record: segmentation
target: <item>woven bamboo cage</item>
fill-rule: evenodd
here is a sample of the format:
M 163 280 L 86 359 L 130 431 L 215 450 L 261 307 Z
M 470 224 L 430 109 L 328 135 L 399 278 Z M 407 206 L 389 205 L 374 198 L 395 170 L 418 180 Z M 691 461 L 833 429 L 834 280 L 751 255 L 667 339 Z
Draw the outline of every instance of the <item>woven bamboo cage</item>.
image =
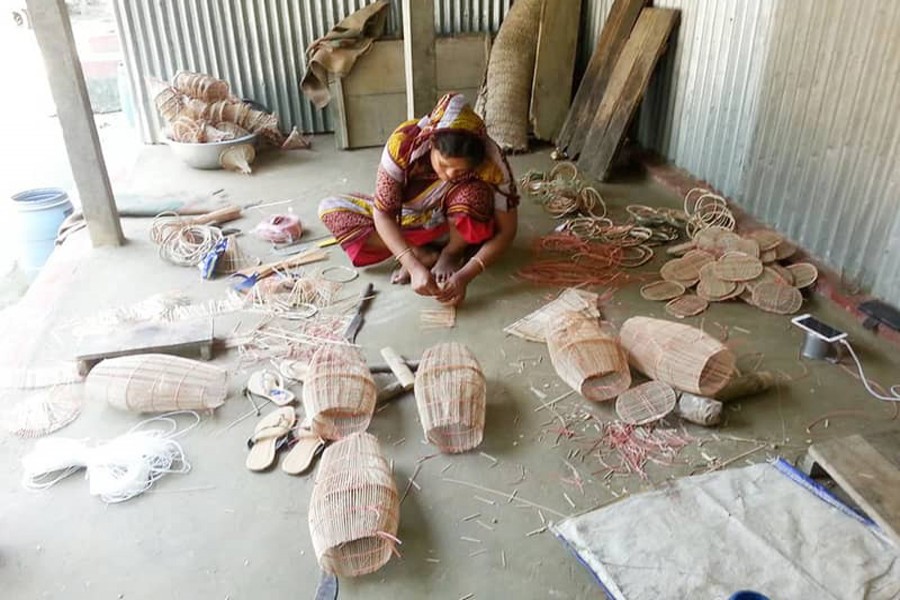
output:
M 727 384 L 735 371 L 735 358 L 732 352 L 719 341 L 698 329 L 688 325 L 644 317 L 632 317 L 625 322 L 620 331 L 620 340 L 632 366 L 652 379 L 664 382 L 677 389 L 705 396 L 711 396 Z
M 551 362 L 562 380 L 589 400 L 600 401 L 612 399 L 629 388 L 632 380 L 626 355 L 614 336 L 604 332 L 596 319 L 574 312 L 565 312 L 557 319 L 547 324 L 546 336 Z
M 222 405 L 227 395 L 227 370 L 202 362 L 180 357 L 158 354 L 142 354 L 104 360 L 91 370 L 86 379 L 85 395 L 89 401 L 105 401 L 118 408 L 136 412 L 167 412 L 175 410 L 212 410 Z
M 460 453 L 476 447 L 482 442 L 485 421 L 486 399 L 486 383 L 481 367 L 473 353 L 464 345 L 457 343 L 443 343 L 429 348 L 423 355 L 415 378 L 415 394 L 420 418 L 426 438 L 444 453 Z
M 348 346 L 328 344 L 316 351 L 311 360 L 303 389 L 303 400 L 307 417 L 311 419 L 313 431 L 324 439 L 337 440 L 358 432 L 366 431 L 374 411 L 376 399 L 376 386 L 362 354 L 358 349 Z
M 511 7 L 502 24 L 492 48 L 487 70 L 486 82 L 477 107 L 485 121 L 488 133 L 501 148 L 522 151 L 528 149 L 528 123 L 537 40 L 543 0 L 519 0 Z
M 309 517 L 310 534 L 318 562 L 323 570 L 338 576 L 358 576 L 374 572 L 386 564 L 394 552 L 399 521 L 399 498 L 389 465 L 382 453 L 375 437 L 365 432 L 352 435 L 332 445 L 324 451 L 311 495 Z
M 229 98 L 229 87 L 227 82 L 205 74 L 194 73 L 186 71 L 181 71 L 174 76 L 172 85 L 181 93 L 206 102 L 213 102 L 221 100 L 225 100 Z

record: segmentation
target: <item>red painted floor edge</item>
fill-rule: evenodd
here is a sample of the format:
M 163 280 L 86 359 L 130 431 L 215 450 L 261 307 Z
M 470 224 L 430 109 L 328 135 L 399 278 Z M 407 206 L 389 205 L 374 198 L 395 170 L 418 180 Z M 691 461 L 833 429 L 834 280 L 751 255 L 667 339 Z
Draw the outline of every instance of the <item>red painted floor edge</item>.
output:
M 869 317 L 857 309 L 858 304 L 874 298 L 847 290 L 839 274 L 800 247 L 794 259 L 813 263 L 819 271 L 819 278 L 813 289 L 817 295 L 829 300 L 856 317 L 860 324 Z M 723 195 L 711 185 L 670 164 L 656 154 L 644 152 L 638 158 L 649 176 L 656 182 L 682 197 L 692 188 L 703 187 Z M 767 228 L 767 226 L 739 208 L 735 202 L 728 198 L 731 209 L 741 229 L 746 231 Z M 879 337 L 900 346 L 900 333 L 880 324 L 874 331 Z

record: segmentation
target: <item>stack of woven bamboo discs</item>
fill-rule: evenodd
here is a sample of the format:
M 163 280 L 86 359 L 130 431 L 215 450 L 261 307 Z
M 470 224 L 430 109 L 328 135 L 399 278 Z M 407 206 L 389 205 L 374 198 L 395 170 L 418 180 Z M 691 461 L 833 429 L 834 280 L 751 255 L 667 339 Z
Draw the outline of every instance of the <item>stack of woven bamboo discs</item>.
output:
M 803 301 L 801 290 L 812 285 L 819 275 L 815 265 L 804 262 L 783 266 L 777 262 L 791 257 L 796 251 L 796 247 L 773 231 L 761 230 L 742 235 L 723 227 L 713 225 L 696 231 L 692 241 L 672 248 L 668 252 L 684 254 L 664 264 L 660 270 L 661 280 L 642 286 L 641 294 L 646 300 L 667 301 L 666 312 L 674 317 L 683 318 L 700 314 L 708 308 L 709 303 L 739 299 L 762 310 L 779 314 L 794 314 L 801 308 Z

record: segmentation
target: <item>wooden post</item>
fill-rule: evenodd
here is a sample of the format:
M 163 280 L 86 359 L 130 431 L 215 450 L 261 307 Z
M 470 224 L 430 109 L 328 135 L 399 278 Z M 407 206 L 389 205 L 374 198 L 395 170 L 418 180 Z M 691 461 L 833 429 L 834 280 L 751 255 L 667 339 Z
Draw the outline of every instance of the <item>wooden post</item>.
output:
M 423 116 L 432 109 L 437 100 L 434 15 L 434 0 L 403 0 L 403 35 L 407 104 L 407 118 L 411 119 Z
M 65 0 L 27 0 L 27 6 L 34 32 L 43 56 L 73 175 L 93 246 L 121 245 L 124 239 L 95 124 L 81 65 L 79 61 Z

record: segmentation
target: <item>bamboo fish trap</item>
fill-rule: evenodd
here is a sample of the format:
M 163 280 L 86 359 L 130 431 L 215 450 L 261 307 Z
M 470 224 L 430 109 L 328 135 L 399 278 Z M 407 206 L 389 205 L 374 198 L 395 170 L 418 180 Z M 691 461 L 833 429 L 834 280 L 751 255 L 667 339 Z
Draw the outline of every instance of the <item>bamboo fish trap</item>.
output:
M 632 317 L 625 322 L 620 331 L 620 340 L 632 366 L 652 379 L 667 383 L 676 389 L 711 397 L 728 383 L 735 371 L 735 358 L 732 352 L 717 340 L 698 329 L 688 325 L 644 317 Z
M 424 353 L 415 378 L 415 394 L 420 418 L 426 438 L 444 453 L 460 453 L 476 447 L 482 442 L 485 421 L 486 399 L 486 382 L 481 368 L 474 354 L 464 345 L 457 343 L 443 343 L 430 348 Z
M 195 360 L 162 354 L 143 354 L 114 358 L 105 360 L 92 369 L 86 379 L 85 393 L 88 401 L 105 401 L 114 407 L 135 412 L 167 412 L 177 410 L 212 410 L 222 405 L 227 395 L 227 370 Z
M 323 570 L 338 576 L 358 576 L 374 572 L 388 562 L 398 542 L 396 535 L 399 523 L 399 498 L 389 465 L 384 457 L 374 436 L 364 432 L 352 435 L 334 444 L 324 451 L 311 496 L 308 521 L 312 541 L 318 562 Z
M 327 344 L 315 352 L 310 362 L 303 389 L 303 401 L 307 417 L 312 420 L 312 430 L 323 439 L 337 440 L 358 432 L 366 431 L 374 411 L 376 400 L 376 386 L 362 354 L 355 347 Z
M 590 401 L 602 401 L 612 399 L 628 389 L 631 383 L 631 376 L 626 356 L 615 337 L 603 331 L 596 319 L 574 312 L 565 312 L 558 319 L 547 323 L 546 336 L 551 362 L 562 380 Z

